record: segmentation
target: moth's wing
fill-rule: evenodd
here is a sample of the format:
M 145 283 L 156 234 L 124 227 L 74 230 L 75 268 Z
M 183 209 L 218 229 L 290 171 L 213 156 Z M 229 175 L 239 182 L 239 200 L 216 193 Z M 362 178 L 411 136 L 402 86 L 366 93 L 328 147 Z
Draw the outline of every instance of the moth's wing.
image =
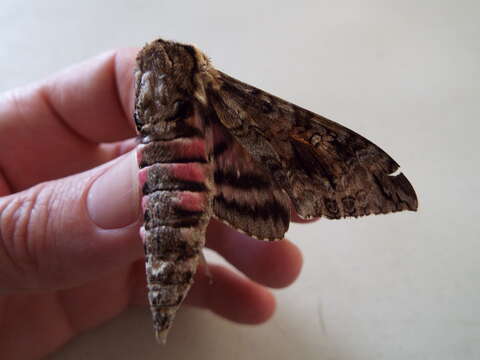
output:
M 213 201 L 214 216 L 232 227 L 242 231 L 251 236 L 263 240 L 273 240 L 282 239 L 289 226 L 290 208 L 288 195 L 272 180 L 267 171 L 253 160 L 251 155 L 229 133 L 218 120 L 212 122 L 214 138 L 214 173 L 215 193 Z
M 221 122 L 257 163 L 267 171 L 279 187 L 287 192 L 298 214 L 304 218 L 319 217 L 336 218 L 384 213 L 406 210 L 416 210 L 418 205 L 415 191 L 405 176 L 398 171 L 399 165 L 387 154 L 374 144 L 356 133 L 334 122 L 235 79 L 218 71 L 218 86 L 210 91 L 210 100 Z

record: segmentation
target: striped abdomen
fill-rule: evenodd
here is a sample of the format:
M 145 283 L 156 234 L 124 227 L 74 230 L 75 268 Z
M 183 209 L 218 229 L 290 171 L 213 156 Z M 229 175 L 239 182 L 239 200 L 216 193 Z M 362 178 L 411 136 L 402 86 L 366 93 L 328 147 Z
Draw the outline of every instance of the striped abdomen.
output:
M 197 116 L 184 120 L 186 126 L 192 126 L 199 131 L 192 131 L 187 138 L 185 133 L 167 140 L 154 140 L 140 145 L 138 149 L 138 158 L 140 169 L 139 176 L 143 194 L 142 205 L 144 213 L 144 225 L 141 230 L 146 256 L 146 269 L 149 301 L 153 317 L 156 336 L 160 342 L 164 342 L 176 312 L 186 295 L 192 283 L 205 241 L 205 231 L 212 212 L 211 190 L 213 178 L 211 161 L 209 161 L 210 143 L 201 119 Z M 152 135 L 143 139 L 156 139 Z M 197 123 L 192 125 L 187 122 Z

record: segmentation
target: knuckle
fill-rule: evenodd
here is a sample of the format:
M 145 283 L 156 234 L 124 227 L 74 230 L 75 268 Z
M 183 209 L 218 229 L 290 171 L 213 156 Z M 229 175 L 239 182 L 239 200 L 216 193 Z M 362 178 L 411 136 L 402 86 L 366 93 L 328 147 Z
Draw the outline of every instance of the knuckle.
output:
M 30 189 L 5 198 L 0 201 L 0 256 L 10 263 L 12 271 L 16 276 L 22 277 L 22 281 L 25 281 L 25 275 L 29 274 L 36 273 L 39 267 L 39 250 L 46 245 L 46 231 L 48 224 L 48 212 L 51 193 L 44 185 L 38 185 Z

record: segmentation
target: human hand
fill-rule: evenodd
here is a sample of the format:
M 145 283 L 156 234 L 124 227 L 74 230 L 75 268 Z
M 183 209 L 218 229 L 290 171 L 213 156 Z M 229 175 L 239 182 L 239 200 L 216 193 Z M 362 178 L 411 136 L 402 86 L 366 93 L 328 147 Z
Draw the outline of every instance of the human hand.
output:
M 145 276 L 142 244 L 138 234 L 141 218 L 137 180 L 137 165 L 133 153 L 135 132 L 131 118 L 133 103 L 133 69 L 136 49 L 111 52 L 71 68 L 45 81 L 3 94 L 0 101 L 0 359 L 25 359 L 38 358 L 54 350 L 76 335 L 111 319 L 131 305 L 146 304 Z M 204 272 L 199 271 L 186 302 L 191 305 L 207 308 L 220 315 L 239 323 L 259 323 L 267 320 L 274 311 L 275 301 L 267 286 L 277 288 L 289 285 L 298 275 L 302 262 L 299 250 L 289 241 L 266 243 L 252 239 L 212 220 L 207 233 L 207 246 L 219 253 L 247 277 L 241 276 L 221 266 L 209 266 L 214 280 L 212 286 Z

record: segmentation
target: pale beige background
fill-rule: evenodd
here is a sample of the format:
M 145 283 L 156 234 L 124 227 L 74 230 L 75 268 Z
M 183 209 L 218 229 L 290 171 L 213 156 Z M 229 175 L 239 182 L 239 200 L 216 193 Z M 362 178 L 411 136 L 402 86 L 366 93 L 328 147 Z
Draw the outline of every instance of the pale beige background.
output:
M 0 90 L 5 90 L 45 76 L 72 63 L 114 47 L 142 44 L 158 36 L 195 43 L 209 54 L 217 66 L 232 75 L 338 121 L 365 135 L 394 156 L 415 186 L 420 200 L 420 212 L 336 222 L 321 221 L 313 225 L 292 227 L 289 235 L 305 252 L 305 266 L 298 283 L 278 293 L 278 311 L 271 321 L 259 327 L 239 326 L 200 310 L 184 309 L 179 316 L 166 347 L 157 347 L 152 336 L 148 310 L 134 310 L 108 324 L 77 339 L 55 354 L 50 359 L 290 359 L 371 360 L 480 359 L 480 304 L 479 147 L 480 35 L 478 1 L 237 1 L 65 1 L 3 0 L 0 4 Z

